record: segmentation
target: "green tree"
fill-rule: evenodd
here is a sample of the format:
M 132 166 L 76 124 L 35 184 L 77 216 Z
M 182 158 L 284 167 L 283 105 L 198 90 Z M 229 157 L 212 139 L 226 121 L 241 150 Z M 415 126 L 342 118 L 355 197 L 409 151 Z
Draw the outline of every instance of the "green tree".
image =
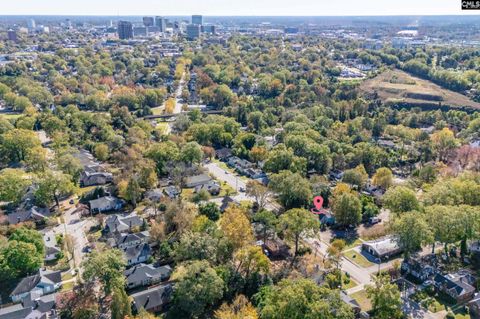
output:
M 254 220 L 262 225 L 263 239 L 264 243 L 266 243 L 268 239 L 268 234 L 275 229 L 278 223 L 278 219 L 276 215 L 272 212 L 268 210 L 263 209 L 259 211 L 254 215 Z
M 393 182 L 393 175 L 392 171 L 388 168 L 384 167 L 380 167 L 382 168 L 377 169 L 376 173 L 374 174 L 372 183 L 376 186 L 381 188 L 385 190 L 392 186 Z
M 94 150 L 94 154 L 97 159 L 101 161 L 105 161 L 108 159 L 109 155 L 109 150 L 108 145 L 107 145 L 103 143 L 98 143 L 97 145 L 96 143 Z
M 125 259 L 122 251 L 115 249 L 101 248 L 103 249 L 95 249 L 89 254 L 87 259 L 83 261 L 82 266 L 84 270 L 82 276 L 86 282 L 100 282 L 102 288 L 105 295 L 109 295 L 113 292 L 115 288 L 124 287 L 125 278 L 123 273 L 126 265 Z
M 271 175 L 269 184 L 273 191 L 278 193 L 280 202 L 287 208 L 300 207 L 309 205 L 312 197 L 311 186 L 307 179 L 306 179 L 297 173 L 293 173 L 289 171 L 281 171 L 280 173 Z
M 404 214 L 395 220 L 392 226 L 393 233 L 398 244 L 404 251 L 405 258 L 407 258 L 413 253 L 421 249 L 424 245 L 432 243 L 432 234 L 429 226 L 427 223 L 423 214 L 415 211 L 412 211 Z
M 114 287 L 112 292 L 111 313 L 111 319 L 125 319 L 126 317 L 131 315 L 131 302 L 129 297 L 126 293 L 124 287 Z
M 40 141 L 33 131 L 28 130 L 24 129 L 15 129 L 8 131 L 1 135 L 1 150 L 2 152 L 9 162 L 19 162 L 25 160 L 30 150 L 41 145 Z
M 212 220 L 213 221 L 217 221 L 220 217 L 220 213 L 221 213 L 219 208 L 216 203 L 210 202 L 199 206 L 199 213 L 208 217 L 208 219 Z
M 255 296 L 259 310 L 260 318 L 265 319 L 302 319 L 309 318 L 313 319 L 317 318 L 328 319 L 351 319 L 355 318 L 354 314 L 350 307 L 341 300 L 338 291 L 319 286 L 313 281 L 306 279 L 298 279 L 294 280 L 288 279 L 284 279 L 278 285 L 272 286 L 264 286 Z
M 198 163 L 202 160 L 203 154 L 202 148 L 201 147 L 198 143 L 194 142 L 189 142 L 182 147 L 180 154 L 180 159 L 184 162 L 191 165 L 191 164 Z
M 148 149 L 145 155 L 151 159 L 155 162 L 158 174 L 164 176 L 167 172 L 167 167 L 166 167 L 169 162 L 173 162 L 179 159 L 180 152 L 177 145 L 171 141 L 166 141 L 168 142 L 163 142 L 154 144 Z
M 38 176 L 37 181 L 37 189 L 35 192 L 35 199 L 38 204 L 43 206 L 47 206 L 53 199 L 58 207 L 59 205 L 59 199 L 64 196 L 72 194 L 75 190 L 75 186 L 72 181 L 72 176 L 58 172 L 50 171 L 50 170 Z
M 402 313 L 401 308 L 402 302 L 400 296 L 400 292 L 398 287 L 395 283 L 391 283 L 389 275 L 385 274 L 380 274 L 374 278 L 374 285 L 370 286 L 366 288 L 368 298 L 371 300 L 372 306 L 372 311 L 374 318 L 385 319 L 391 319 L 402 318 Z
M 361 202 L 355 194 L 349 193 L 343 193 L 334 199 L 333 207 L 333 211 L 335 218 L 335 222 L 340 225 L 345 227 L 351 225 L 355 226 L 360 223 L 362 216 L 362 206 Z
M 42 256 L 44 255 L 45 251 L 44 243 L 42 235 L 38 231 L 24 227 L 20 227 L 15 229 L 9 238 L 10 241 L 14 240 L 19 242 L 30 243 L 35 245 L 38 254 Z
M 279 225 L 280 229 L 284 232 L 287 237 L 294 242 L 294 260 L 298 253 L 299 243 L 301 236 L 308 236 L 313 234 L 319 230 L 320 225 L 318 219 L 315 215 L 304 209 L 295 208 L 289 210 L 279 217 Z
M 43 261 L 43 255 L 38 252 L 35 244 L 13 240 L 8 242 L 8 245 L 2 249 L 0 256 L 0 277 L 4 276 L 7 278 L 19 278 L 37 272 Z
M 24 171 L 17 169 L 11 169 L 7 168 L 0 171 L 0 201 L 11 202 L 15 205 L 19 203 L 26 192 L 28 187 L 30 186 L 32 182 L 25 173 Z
M 223 295 L 224 283 L 222 279 L 208 263 L 207 261 L 195 261 L 191 263 L 179 268 L 173 276 L 178 280 L 174 291 L 173 304 L 173 312 L 180 318 L 197 318 L 203 315 L 210 308 L 221 299 Z
M 382 199 L 385 207 L 389 209 L 394 213 L 401 213 L 416 210 L 418 210 L 420 205 L 413 190 L 404 186 L 397 186 L 391 188 L 387 190 Z

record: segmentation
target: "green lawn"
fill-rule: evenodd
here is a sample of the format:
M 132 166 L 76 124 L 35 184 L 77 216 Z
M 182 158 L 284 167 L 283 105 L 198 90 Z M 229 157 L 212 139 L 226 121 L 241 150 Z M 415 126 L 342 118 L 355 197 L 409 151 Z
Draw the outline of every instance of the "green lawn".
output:
M 156 126 L 156 128 L 160 130 L 162 133 L 163 134 L 167 134 L 169 126 L 169 124 L 165 122 L 158 122 Z
M 370 301 L 367 297 L 367 295 L 366 290 L 362 290 L 349 295 L 358 302 L 362 310 L 362 311 L 366 311 L 366 312 L 371 310 L 372 306 Z
M 232 195 L 236 194 L 235 190 L 231 186 L 226 183 L 220 183 L 221 187 L 221 189 L 219 195 L 216 197 L 223 197 L 228 195 Z
M 72 271 L 69 271 L 62 273 L 61 277 L 62 281 L 66 281 L 72 279 L 73 277 L 72 273 L 70 272 Z
M 63 292 L 72 290 L 74 286 L 74 282 L 72 281 L 64 284 L 62 284 L 61 290 L 59 291 Z
M 86 187 L 78 188 L 77 192 L 76 192 L 78 197 L 80 197 L 89 192 L 94 190 L 97 186 L 90 186 Z
M 358 285 L 358 284 L 354 279 L 350 277 L 349 280 L 350 280 L 348 284 L 345 284 L 346 275 L 343 272 L 342 277 L 343 281 L 342 285 L 342 289 L 347 290 L 354 287 Z
M 24 114 L 7 113 L 3 113 L 5 114 L 1 114 L 0 116 L 3 116 L 5 119 L 10 120 L 16 120 Z
M 160 107 L 151 108 L 152 114 L 155 115 L 161 115 L 163 112 L 163 107 L 160 106 Z
M 352 249 L 344 252 L 344 256 L 351 261 L 362 267 L 366 268 L 371 266 L 375 265 L 375 264 L 371 262 L 360 253 Z
M 344 250 L 347 250 L 353 248 L 362 244 L 362 241 L 358 238 L 352 241 L 346 241 L 346 245 Z

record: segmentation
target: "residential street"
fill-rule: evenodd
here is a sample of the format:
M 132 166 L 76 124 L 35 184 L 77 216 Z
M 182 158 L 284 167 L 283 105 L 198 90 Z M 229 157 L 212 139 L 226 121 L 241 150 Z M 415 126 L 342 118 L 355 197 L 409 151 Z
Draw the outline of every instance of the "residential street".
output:
M 95 224 L 94 220 L 90 218 L 82 219 L 80 217 L 73 213 L 76 208 L 72 207 L 63 212 L 64 223 L 60 224 L 53 229 L 53 232 L 57 234 L 61 233 L 71 235 L 74 239 L 74 264 L 73 266 L 78 269 L 85 256 L 83 249 L 88 243 L 86 235 L 86 231 Z

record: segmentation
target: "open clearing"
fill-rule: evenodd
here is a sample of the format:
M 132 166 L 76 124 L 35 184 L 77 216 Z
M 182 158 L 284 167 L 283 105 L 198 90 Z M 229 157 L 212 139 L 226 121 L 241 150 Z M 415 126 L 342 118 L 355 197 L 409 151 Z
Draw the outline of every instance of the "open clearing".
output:
M 388 104 L 403 104 L 411 106 L 423 106 L 438 107 L 442 106 L 457 107 L 462 107 L 480 109 L 480 104 L 471 100 L 466 96 L 456 92 L 445 89 L 427 80 L 412 76 L 407 73 L 400 70 L 388 70 L 373 78 L 365 81 L 360 86 L 361 90 L 369 94 L 377 93 L 379 98 Z

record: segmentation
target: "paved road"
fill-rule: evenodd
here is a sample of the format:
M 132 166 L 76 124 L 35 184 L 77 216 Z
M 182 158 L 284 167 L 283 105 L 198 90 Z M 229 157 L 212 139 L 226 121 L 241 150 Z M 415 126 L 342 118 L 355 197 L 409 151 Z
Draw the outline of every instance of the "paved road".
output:
M 215 162 L 211 162 L 203 166 L 217 179 L 223 182 L 225 182 L 237 191 L 237 195 L 231 197 L 238 202 L 244 201 L 248 201 L 255 202 L 255 197 L 249 196 L 244 192 L 240 192 L 241 189 L 246 190 L 246 181 L 236 174 L 235 173 L 227 172 L 216 163 Z M 278 211 L 281 207 L 276 203 L 271 200 L 266 204 L 266 208 L 273 211 Z
M 75 267 L 79 267 L 85 256 L 83 249 L 88 243 L 86 236 L 86 231 L 95 224 L 94 219 L 81 219 L 78 213 L 74 213 L 76 208 L 72 207 L 63 212 L 64 223 L 57 226 L 53 229 L 54 233 L 60 233 L 67 234 L 73 237 L 74 241 L 74 258 L 73 262 Z

